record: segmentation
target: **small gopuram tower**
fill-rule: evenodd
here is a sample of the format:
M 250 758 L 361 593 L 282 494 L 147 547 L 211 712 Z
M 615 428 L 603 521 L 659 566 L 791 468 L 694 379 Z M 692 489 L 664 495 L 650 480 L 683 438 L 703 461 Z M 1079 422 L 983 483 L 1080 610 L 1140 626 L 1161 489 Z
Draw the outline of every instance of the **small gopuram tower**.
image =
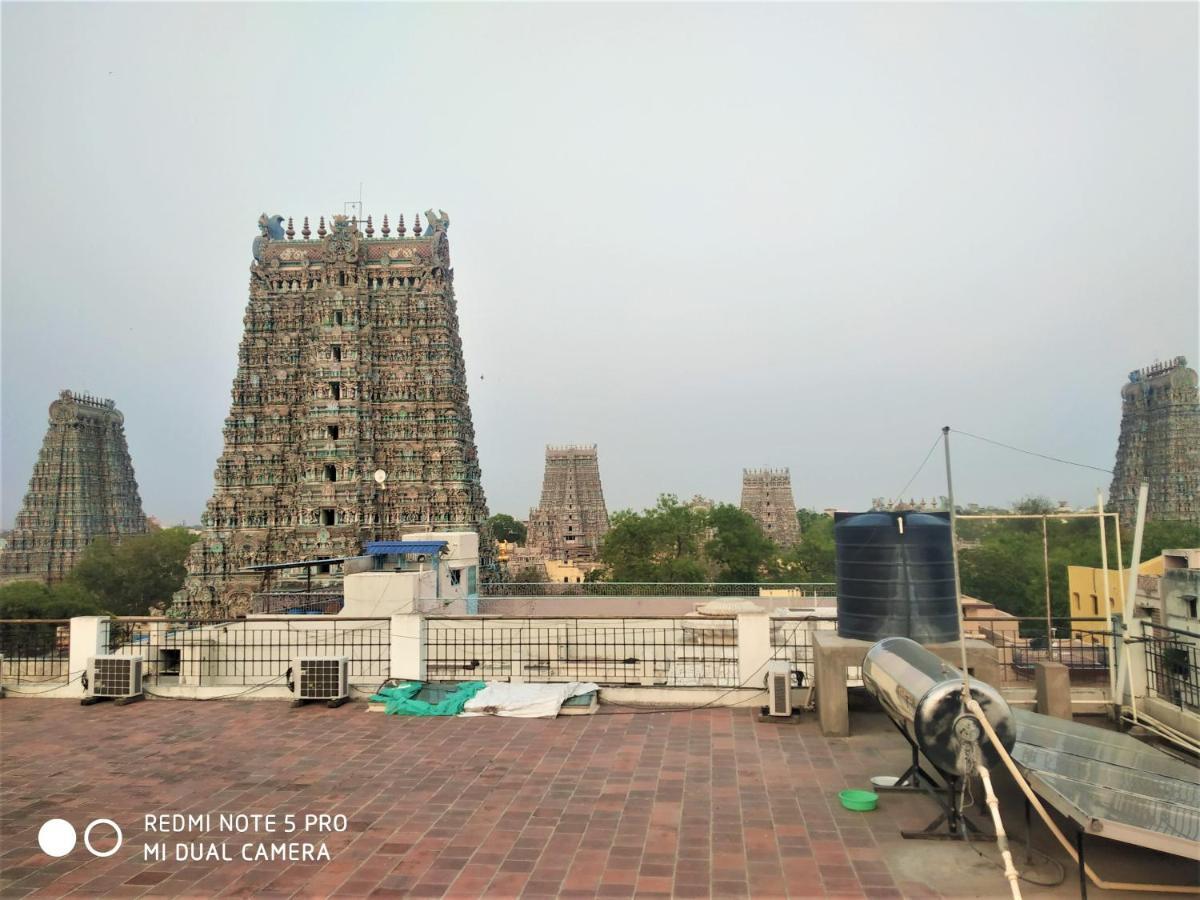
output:
M 362 555 L 364 541 L 399 538 L 411 532 L 479 530 L 487 515 L 468 395 L 447 235 L 449 217 L 427 210 L 425 228 L 417 215 L 408 229 L 401 215 L 393 226 L 385 215 L 380 226 L 338 215 L 312 229 L 306 217 L 300 230 L 280 216 L 260 218 L 230 411 L 224 425 L 224 449 L 217 462 L 214 490 L 203 517 L 204 536 L 191 548 L 180 606 L 236 612 L 246 609 L 262 578 L 245 570 L 248 566 Z
M 125 535 L 145 533 L 147 526 L 123 427 L 123 417 L 113 401 L 65 391 L 49 406 L 49 425 L 31 477 L 29 488 L 5 549 L 0 554 L 0 577 L 7 581 L 28 578 L 52 582 L 65 578 L 93 538 L 103 536 L 116 543 Z
M 1197 373 L 1186 365 L 1186 359 L 1180 356 L 1169 362 L 1159 363 L 1130 373 L 1129 380 L 1122 390 L 1122 415 L 1117 455 L 1109 497 L 1110 507 L 1119 514 L 1122 523 L 1131 523 L 1135 520 L 1139 483 L 1144 480 L 1149 484 L 1147 519 L 1200 521 L 1200 404 Z
M 790 481 L 789 469 L 743 469 L 741 508 L 752 516 L 759 525 L 765 536 L 782 548 L 788 548 L 799 542 L 800 532 Z
M 531 510 L 528 527 L 527 546 L 538 549 L 546 559 L 577 563 L 598 561 L 601 541 L 610 524 L 603 496 L 598 463 L 597 446 L 593 445 L 546 446 L 544 478 L 539 506 Z

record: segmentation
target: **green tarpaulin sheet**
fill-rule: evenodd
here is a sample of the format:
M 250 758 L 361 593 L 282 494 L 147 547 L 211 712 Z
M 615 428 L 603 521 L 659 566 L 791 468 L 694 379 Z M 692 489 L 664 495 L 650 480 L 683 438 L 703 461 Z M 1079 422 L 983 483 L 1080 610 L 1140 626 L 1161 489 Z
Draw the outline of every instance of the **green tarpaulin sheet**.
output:
M 415 699 L 425 685 L 419 682 L 412 682 L 390 687 L 385 687 L 370 697 L 371 701 L 384 703 L 385 713 L 395 715 L 424 716 L 457 716 L 467 702 L 486 686 L 484 682 L 467 682 L 460 684 L 436 703 Z

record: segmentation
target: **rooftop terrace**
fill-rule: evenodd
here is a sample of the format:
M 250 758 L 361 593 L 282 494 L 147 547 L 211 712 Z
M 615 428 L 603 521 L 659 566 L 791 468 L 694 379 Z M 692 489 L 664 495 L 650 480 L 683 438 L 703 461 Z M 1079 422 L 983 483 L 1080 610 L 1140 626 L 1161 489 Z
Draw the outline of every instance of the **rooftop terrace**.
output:
M 131 707 L 9 697 L 0 702 L 0 896 L 224 896 L 607 897 L 650 896 L 859 897 L 1008 896 L 1002 873 L 964 844 L 902 840 L 899 830 L 926 826 L 936 809 L 925 797 L 885 795 L 873 814 L 842 810 L 835 794 L 845 787 L 866 787 L 870 775 L 899 773 L 908 762 L 908 748 L 881 714 L 855 712 L 851 738 L 822 738 L 813 715 L 796 724 L 759 724 L 750 710 L 710 709 L 686 712 L 645 712 L 604 706 L 597 716 L 555 719 L 411 719 L 364 712 L 365 704 L 291 709 L 285 702 L 144 702 Z M 1183 884 L 1194 877 L 1194 863 L 1098 839 L 1089 856 L 1105 876 Z M 94 818 L 112 818 L 124 831 L 124 844 L 112 858 L 95 858 L 80 846 L 56 861 L 38 850 L 37 830 L 52 817 L 68 819 L 80 832 Z M 228 834 L 216 828 L 217 813 L 344 814 L 349 826 L 342 834 Z M 332 859 L 326 862 L 245 862 L 238 858 L 243 843 L 324 840 Z M 143 846 L 159 842 L 227 842 L 233 862 L 143 861 Z M 214 829 L 167 835 L 146 834 L 143 816 L 154 813 L 214 814 Z M 1079 896 L 1070 865 L 1058 888 L 1022 885 L 1026 897 Z M 1020 803 L 1009 793 L 1001 793 L 1012 835 L 1024 835 Z M 1035 846 L 1051 851 L 1049 835 L 1035 826 Z M 1033 873 L 1042 880 L 1057 873 L 1044 865 Z M 1024 872 L 1024 850 L 1016 848 L 1017 865 Z

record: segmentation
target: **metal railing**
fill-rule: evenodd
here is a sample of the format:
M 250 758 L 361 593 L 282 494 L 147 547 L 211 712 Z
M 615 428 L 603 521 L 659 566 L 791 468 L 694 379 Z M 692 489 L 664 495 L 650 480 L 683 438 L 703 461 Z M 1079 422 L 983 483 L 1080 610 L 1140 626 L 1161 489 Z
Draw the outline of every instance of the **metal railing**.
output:
M 670 583 L 648 582 L 493 582 L 480 585 L 480 597 L 715 597 L 758 597 L 768 590 L 781 599 L 793 596 L 797 598 L 834 597 L 835 583 Z
M 10 619 L 0 621 L 0 654 L 3 658 L 0 668 L 0 678 L 11 683 L 65 681 L 68 676 L 70 648 L 70 619 Z
M 1200 669 L 1198 665 L 1198 647 L 1200 643 L 1200 634 L 1144 621 L 1142 625 L 1142 641 L 1145 647 L 1147 676 L 1147 690 L 1150 694 L 1176 706 L 1200 712 Z
M 1082 618 L 1051 618 L 1052 635 L 1047 642 L 1047 620 L 1043 617 L 1009 617 L 969 618 L 963 623 L 968 637 L 980 638 L 996 648 L 999 673 L 1003 683 L 1033 681 L 1038 662 L 1057 662 L 1067 667 L 1072 684 L 1108 684 L 1110 656 L 1108 646 L 1112 641 L 1111 623 L 1102 617 Z
M 347 656 L 350 681 L 379 681 L 389 676 L 391 652 L 390 623 L 387 619 L 313 618 L 306 622 L 279 618 L 179 621 L 156 618 L 117 618 L 109 621 L 106 652 L 143 657 L 143 679 L 152 684 L 173 684 L 190 686 L 284 684 L 295 659 L 302 656 Z
M 251 612 L 255 614 L 278 615 L 288 614 L 333 615 L 339 613 L 344 605 L 344 592 L 340 589 L 307 591 L 303 590 L 254 592 L 251 597 Z
M 517 678 L 533 682 L 592 681 L 603 685 L 690 686 L 736 687 L 738 683 L 737 621 L 735 617 L 634 617 L 594 619 L 561 617 L 526 618 L 474 616 L 466 617 L 432 617 L 426 620 L 425 644 L 427 677 L 431 680 L 506 680 Z
M 812 635 L 815 630 L 835 631 L 837 624 L 836 616 L 772 616 L 770 622 L 770 633 L 773 659 L 790 661 L 793 671 L 803 673 L 803 685 L 814 686 L 816 677 Z M 854 687 L 861 686 L 861 667 L 851 666 L 847 668 L 847 685 Z

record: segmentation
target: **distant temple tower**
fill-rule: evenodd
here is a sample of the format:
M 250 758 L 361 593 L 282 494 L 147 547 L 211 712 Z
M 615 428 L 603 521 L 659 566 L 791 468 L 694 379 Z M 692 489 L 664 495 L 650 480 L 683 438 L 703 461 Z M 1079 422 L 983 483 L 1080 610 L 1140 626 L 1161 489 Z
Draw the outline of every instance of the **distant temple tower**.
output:
M 0 554 L 0 575 L 7 581 L 25 577 L 51 582 L 65 578 L 94 537 L 104 536 L 117 543 L 124 535 L 145 533 L 147 527 L 123 427 L 123 417 L 111 401 L 65 391 L 49 406 L 49 424 L 22 507 L 18 514 L 7 546 Z
M 1149 483 L 1147 519 L 1200 521 L 1200 401 L 1197 372 L 1186 367 L 1186 359 L 1180 356 L 1169 362 L 1157 364 L 1131 373 L 1122 391 L 1122 416 L 1118 449 L 1109 498 L 1110 505 L 1124 523 L 1132 523 L 1136 516 L 1138 486 L 1143 479 Z
M 409 232 L 400 216 L 393 231 L 386 215 L 378 232 L 370 216 L 363 223 L 338 214 L 328 230 L 323 216 L 314 234 L 306 217 L 300 231 L 279 216 L 260 217 L 237 369 L 212 496 L 203 517 L 204 537 L 191 548 L 182 604 L 208 604 L 234 611 L 246 608 L 260 578 L 244 572 L 246 566 L 359 555 L 371 539 L 396 539 L 415 530 L 479 530 L 487 515 L 470 409 L 447 240 L 448 216 L 427 211 L 424 230 L 417 215 Z
M 752 516 L 759 525 L 765 536 L 782 548 L 788 548 L 799 542 L 800 532 L 790 481 L 790 473 L 787 468 L 779 469 L 743 469 L 741 508 Z
M 610 526 L 601 485 L 596 445 L 546 447 L 544 479 L 539 507 L 531 510 L 528 528 L 527 546 L 538 549 L 546 558 L 574 562 L 593 562 L 598 559 L 601 541 Z

